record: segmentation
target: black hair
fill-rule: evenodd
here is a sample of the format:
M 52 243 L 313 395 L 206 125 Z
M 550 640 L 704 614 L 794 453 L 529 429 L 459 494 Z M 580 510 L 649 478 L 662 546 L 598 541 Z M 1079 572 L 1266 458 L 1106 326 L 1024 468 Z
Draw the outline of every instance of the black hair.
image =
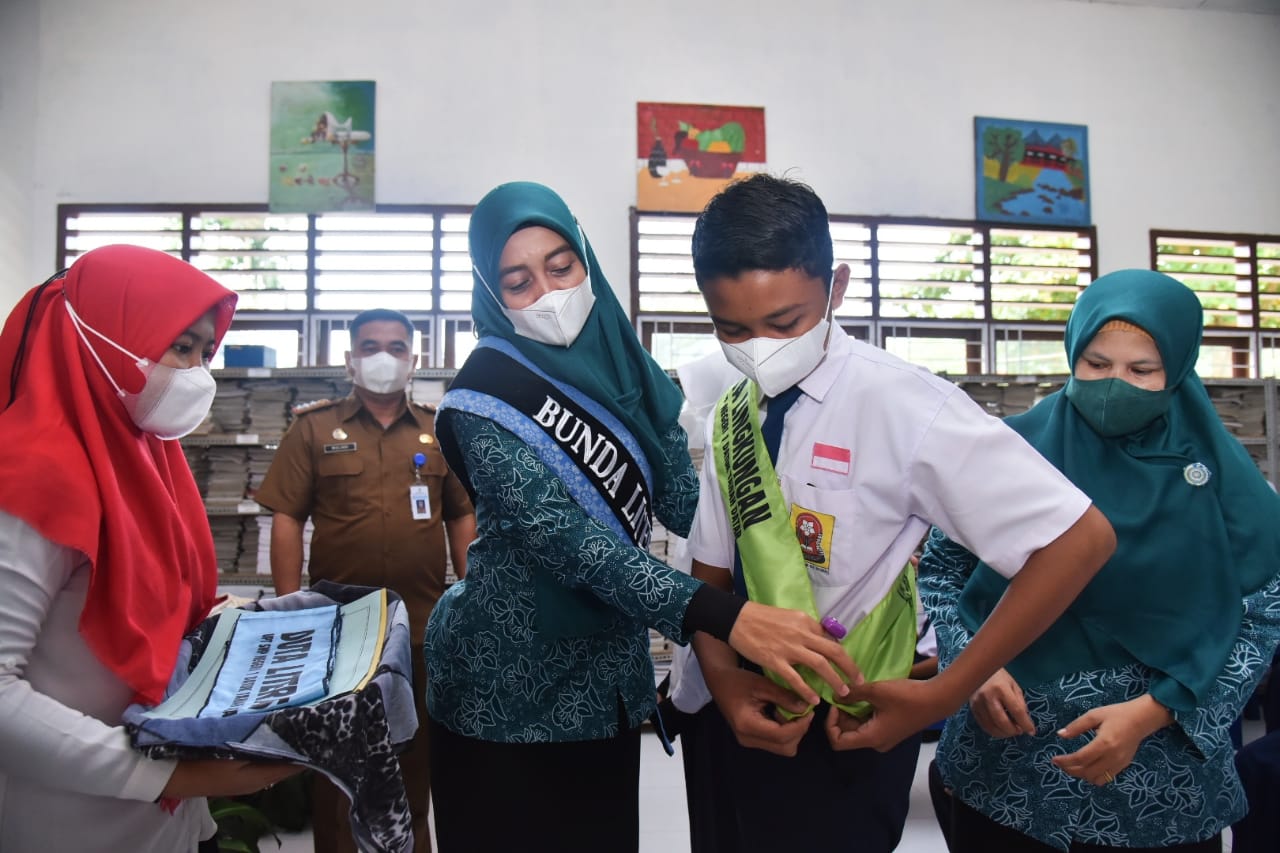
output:
M 794 269 L 824 281 L 824 288 L 829 288 L 834 258 L 827 211 L 818 195 L 805 183 L 761 173 L 730 184 L 713 197 L 699 216 L 692 237 L 692 253 L 696 280 L 700 289 L 709 281 L 721 277 L 733 277 L 755 270 L 780 271 Z
M 356 315 L 348 326 L 353 349 L 358 336 L 358 331 L 365 323 L 383 321 L 397 322 L 403 325 L 411 343 L 413 338 L 414 328 L 410 320 L 405 314 L 392 309 L 374 308 L 362 312 Z
M 5 408 L 13 404 L 17 396 L 18 382 L 22 366 L 25 359 L 25 348 L 30 330 L 41 298 L 46 288 L 59 279 L 64 278 L 68 270 L 62 269 L 52 275 L 37 287 L 31 299 L 11 368 L 10 378 L 9 399 Z

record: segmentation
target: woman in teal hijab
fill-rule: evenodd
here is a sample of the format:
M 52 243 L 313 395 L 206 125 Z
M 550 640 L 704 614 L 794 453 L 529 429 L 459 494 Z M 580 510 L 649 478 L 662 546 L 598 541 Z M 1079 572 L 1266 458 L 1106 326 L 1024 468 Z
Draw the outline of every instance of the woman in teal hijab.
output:
M 447 591 L 432 614 L 425 638 L 437 840 L 441 853 L 514 850 L 625 851 L 638 849 L 639 725 L 656 710 L 649 628 L 683 644 L 699 629 L 726 641 L 747 658 L 794 675 L 797 708 L 816 697 L 792 666 L 826 658 L 856 677 L 839 646 L 807 615 L 746 602 L 672 569 L 648 553 L 655 515 L 671 532 L 687 536 L 697 497 L 697 481 L 678 419 L 682 396 L 640 344 L 578 223 L 557 194 L 538 183 L 510 183 L 490 191 L 471 214 L 472 313 L 480 340 L 447 392 L 435 421 L 441 449 L 474 498 L 478 533 L 468 552 L 466 577 Z M 832 666 L 817 664 L 834 686 L 844 683 Z
M 1117 551 L 1070 608 L 1043 636 L 988 682 L 948 724 L 937 754 L 941 777 L 954 796 L 949 838 L 953 852 L 1130 849 L 1220 850 L 1220 832 L 1246 811 L 1228 732 L 1280 643 L 1280 500 L 1240 443 L 1226 431 L 1194 369 L 1202 331 L 1202 308 L 1194 292 L 1170 277 L 1148 270 L 1124 270 L 1101 277 L 1081 294 L 1066 327 L 1065 344 L 1074 371 L 1065 388 L 1007 422 L 1088 495 L 1110 520 L 1117 534 Z M 1006 581 L 935 530 L 920 564 L 922 593 L 935 621 L 943 665 L 956 655 L 1003 595 Z

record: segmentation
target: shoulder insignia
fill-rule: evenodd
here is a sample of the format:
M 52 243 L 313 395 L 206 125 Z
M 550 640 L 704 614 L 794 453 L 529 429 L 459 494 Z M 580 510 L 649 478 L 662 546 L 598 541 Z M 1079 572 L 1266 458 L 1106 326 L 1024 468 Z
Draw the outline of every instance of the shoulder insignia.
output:
M 294 415 L 301 415 L 316 411 L 336 405 L 338 401 L 323 399 L 294 405 L 291 410 Z

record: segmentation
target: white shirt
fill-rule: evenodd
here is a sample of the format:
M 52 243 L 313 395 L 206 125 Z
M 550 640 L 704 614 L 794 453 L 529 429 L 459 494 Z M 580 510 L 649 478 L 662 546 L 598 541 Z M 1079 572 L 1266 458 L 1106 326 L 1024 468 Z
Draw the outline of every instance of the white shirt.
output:
M 858 623 L 888 592 L 931 525 L 936 525 L 1007 578 L 1017 573 L 1031 554 L 1055 540 L 1083 515 L 1091 501 L 1011 429 L 982 410 L 957 386 L 885 352 L 842 335 L 833 335 L 825 360 L 799 384 L 803 393 L 786 414 L 776 470 L 799 537 L 809 543 L 806 561 L 819 614 L 833 616 L 848 628 Z M 687 546 L 692 558 L 710 566 L 732 569 L 735 547 L 711 449 L 712 418 L 707 428 L 707 451 L 702 469 L 699 504 Z
M 734 384 L 742 379 L 742 374 L 728 362 L 721 350 L 717 349 L 706 356 L 676 368 L 685 399 L 680 414 L 680 422 L 689 435 L 690 454 L 696 464 L 704 458 L 704 437 L 707 421 L 719 397 Z M 668 694 L 677 709 L 687 713 L 695 713 L 710 702 L 712 698 L 703 680 L 693 645 L 689 644 L 674 649 Z M 686 573 L 691 571 L 691 559 L 688 554 L 687 541 L 671 534 L 668 549 L 668 561 L 675 568 Z
M 90 563 L 82 553 L 47 540 L 23 521 L 0 510 L 0 851 L 175 853 L 195 850 L 200 839 L 212 836 L 215 828 L 204 799 L 185 800 L 172 815 L 155 803 L 177 762 L 152 760 L 133 750 L 120 721 L 132 691 L 97 659 L 79 634 L 78 623 L 89 585 Z

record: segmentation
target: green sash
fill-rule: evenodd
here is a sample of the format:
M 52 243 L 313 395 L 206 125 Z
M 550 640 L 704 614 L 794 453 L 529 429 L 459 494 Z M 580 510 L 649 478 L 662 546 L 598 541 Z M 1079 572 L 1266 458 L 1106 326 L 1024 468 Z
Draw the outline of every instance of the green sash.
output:
M 759 389 L 755 383 L 744 379 L 721 398 L 715 410 L 712 447 L 722 495 L 726 503 L 749 597 L 752 601 L 802 611 L 819 620 L 808 569 L 774 468 L 764 444 L 758 414 Z M 868 681 L 907 677 L 913 662 L 916 642 L 916 589 L 914 572 L 906 565 L 888 594 L 857 624 L 851 627 L 841 644 Z M 832 688 L 808 667 L 797 667 L 808 684 L 829 703 L 862 718 L 871 712 L 866 702 L 847 705 L 835 702 Z M 776 683 L 787 686 L 775 673 L 765 672 Z

